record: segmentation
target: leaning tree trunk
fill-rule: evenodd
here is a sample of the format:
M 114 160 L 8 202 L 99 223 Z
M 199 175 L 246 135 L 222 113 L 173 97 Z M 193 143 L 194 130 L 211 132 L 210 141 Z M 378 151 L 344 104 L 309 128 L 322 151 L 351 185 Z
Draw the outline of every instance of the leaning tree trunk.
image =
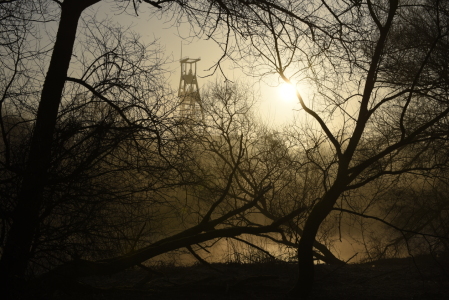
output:
M 297 296 L 301 299 L 306 299 L 311 292 L 314 281 L 313 247 L 318 230 L 321 224 L 330 213 L 332 211 L 333 207 L 343 190 L 342 187 L 344 186 L 338 179 L 324 196 L 321 201 L 316 204 L 312 210 L 306 221 L 301 238 L 298 245 L 298 258 L 299 276 L 297 284 L 290 293 L 293 296 Z
M 7 238 L 2 256 L 0 260 L 0 281 L 4 291 L 8 290 L 13 292 L 24 279 L 25 272 L 30 258 L 30 251 L 38 224 L 40 211 L 43 201 L 43 194 L 47 179 L 47 171 L 50 163 L 53 135 L 64 85 L 72 54 L 78 22 L 82 12 L 86 8 L 101 0 L 66 0 L 61 5 L 61 15 L 55 43 L 47 74 L 43 86 L 37 114 L 35 126 L 30 146 L 27 164 L 18 198 L 17 204 L 12 217 L 12 223 Z
M 312 210 L 304 226 L 303 233 L 298 246 L 299 276 L 297 284 L 291 293 L 301 299 L 306 299 L 311 292 L 314 281 L 313 246 L 316 235 L 321 224 L 330 213 L 337 200 L 349 183 L 356 175 L 361 173 L 369 164 L 375 161 L 373 158 L 372 162 L 366 161 L 366 164 L 360 164 L 358 169 L 352 171 L 351 180 L 348 173 L 350 162 L 364 132 L 370 114 L 368 111 L 368 105 L 376 80 L 379 66 L 386 43 L 387 36 L 392 24 L 398 5 L 398 0 L 390 0 L 390 7 L 387 20 L 383 26 L 379 23 L 380 36 L 377 42 L 365 83 L 363 94 L 356 126 L 345 151 L 340 155 L 339 168 L 336 179 L 332 186 L 316 206 Z

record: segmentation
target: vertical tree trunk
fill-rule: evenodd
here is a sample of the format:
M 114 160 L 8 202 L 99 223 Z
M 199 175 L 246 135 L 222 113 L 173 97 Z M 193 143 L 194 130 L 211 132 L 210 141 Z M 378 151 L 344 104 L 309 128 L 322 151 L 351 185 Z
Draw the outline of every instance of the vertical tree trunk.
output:
M 30 251 L 39 219 L 39 214 L 43 201 L 43 194 L 47 179 L 47 171 L 50 163 L 53 135 L 65 80 L 72 54 L 79 17 L 84 9 L 101 0 L 65 0 L 61 6 L 61 15 L 54 48 L 42 91 L 26 168 L 16 207 L 13 214 L 11 227 L 9 231 L 0 263 L 0 284 L 4 290 L 14 291 L 15 285 L 24 281 L 24 277 L 30 256 Z

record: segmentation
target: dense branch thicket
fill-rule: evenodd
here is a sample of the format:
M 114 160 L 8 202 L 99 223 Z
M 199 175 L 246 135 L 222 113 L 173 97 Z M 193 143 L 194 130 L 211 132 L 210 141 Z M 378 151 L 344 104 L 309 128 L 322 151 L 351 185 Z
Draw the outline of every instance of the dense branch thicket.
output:
M 340 262 L 328 248 L 336 230 L 345 222 L 353 229 L 358 223 L 368 257 L 379 258 L 389 255 L 404 255 L 403 249 L 417 251 L 447 251 L 448 209 L 447 196 L 448 101 L 449 7 L 445 1 L 370 1 L 214 1 L 116 1 L 119 7 L 137 13 L 141 4 L 153 8 L 152 12 L 170 16 L 175 24 L 189 22 L 195 35 L 213 39 L 222 47 L 223 55 L 214 67 L 224 72 L 220 65 L 228 58 L 252 76 L 275 76 L 290 84 L 308 83 L 314 92 L 311 100 L 296 92 L 302 109 L 298 114 L 308 121 L 280 131 L 273 131 L 257 124 L 251 115 L 252 98 L 245 87 L 218 84 L 204 92 L 202 106 L 206 117 L 202 120 L 184 120 L 175 116 L 177 100 L 158 79 L 164 72 L 156 44 L 144 45 L 137 36 L 109 23 L 86 19 L 78 26 L 83 10 L 101 1 L 86 0 L 44 1 L 0 1 L 1 88 L 0 113 L 0 194 L 1 242 L 0 281 L 3 288 L 16 297 L 29 275 L 46 273 L 42 278 L 55 284 L 82 276 L 115 272 L 144 262 L 158 255 L 182 248 L 194 253 L 206 242 L 213 243 L 224 237 L 255 235 L 297 250 L 300 276 L 293 294 L 306 299 L 313 283 L 314 257 L 331 263 Z M 39 45 L 40 26 L 53 19 L 60 20 L 52 48 Z M 391 235 L 377 236 L 372 229 L 374 220 L 394 229 Z M 80 33 L 87 48 L 77 46 L 77 29 Z

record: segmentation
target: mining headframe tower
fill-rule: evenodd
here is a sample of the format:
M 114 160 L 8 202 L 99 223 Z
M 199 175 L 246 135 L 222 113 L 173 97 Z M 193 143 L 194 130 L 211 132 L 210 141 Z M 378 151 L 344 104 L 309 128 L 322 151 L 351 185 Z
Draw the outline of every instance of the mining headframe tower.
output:
M 200 61 L 200 58 L 195 59 L 191 59 L 187 57 L 180 60 L 181 66 L 181 74 L 178 93 L 179 101 L 179 117 L 183 120 L 187 122 L 196 122 L 204 120 L 204 116 L 198 84 L 197 75 L 197 62 Z

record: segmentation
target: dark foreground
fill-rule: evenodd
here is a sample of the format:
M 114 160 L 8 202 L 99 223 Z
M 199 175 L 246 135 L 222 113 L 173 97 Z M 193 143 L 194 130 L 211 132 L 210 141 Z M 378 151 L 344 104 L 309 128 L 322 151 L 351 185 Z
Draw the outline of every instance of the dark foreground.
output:
M 295 264 L 281 263 L 265 263 L 261 264 L 212 264 L 213 269 L 204 265 L 199 265 L 191 267 L 163 267 L 157 268 L 155 273 L 149 273 L 142 269 L 129 270 L 120 274 L 108 277 L 94 278 L 86 278 L 84 282 L 97 287 L 93 289 L 79 287 L 71 290 L 60 290 L 53 293 L 52 299 L 88 299 L 96 300 L 105 299 L 109 300 L 120 299 L 132 300 L 143 299 L 211 299 L 216 300 L 227 299 L 289 299 L 288 292 L 293 286 L 297 278 L 297 268 Z M 310 299 L 449 299 L 449 264 L 428 257 L 426 258 L 385 260 L 363 265 L 345 265 L 340 267 L 325 265 L 318 265 L 316 269 L 316 282 Z

